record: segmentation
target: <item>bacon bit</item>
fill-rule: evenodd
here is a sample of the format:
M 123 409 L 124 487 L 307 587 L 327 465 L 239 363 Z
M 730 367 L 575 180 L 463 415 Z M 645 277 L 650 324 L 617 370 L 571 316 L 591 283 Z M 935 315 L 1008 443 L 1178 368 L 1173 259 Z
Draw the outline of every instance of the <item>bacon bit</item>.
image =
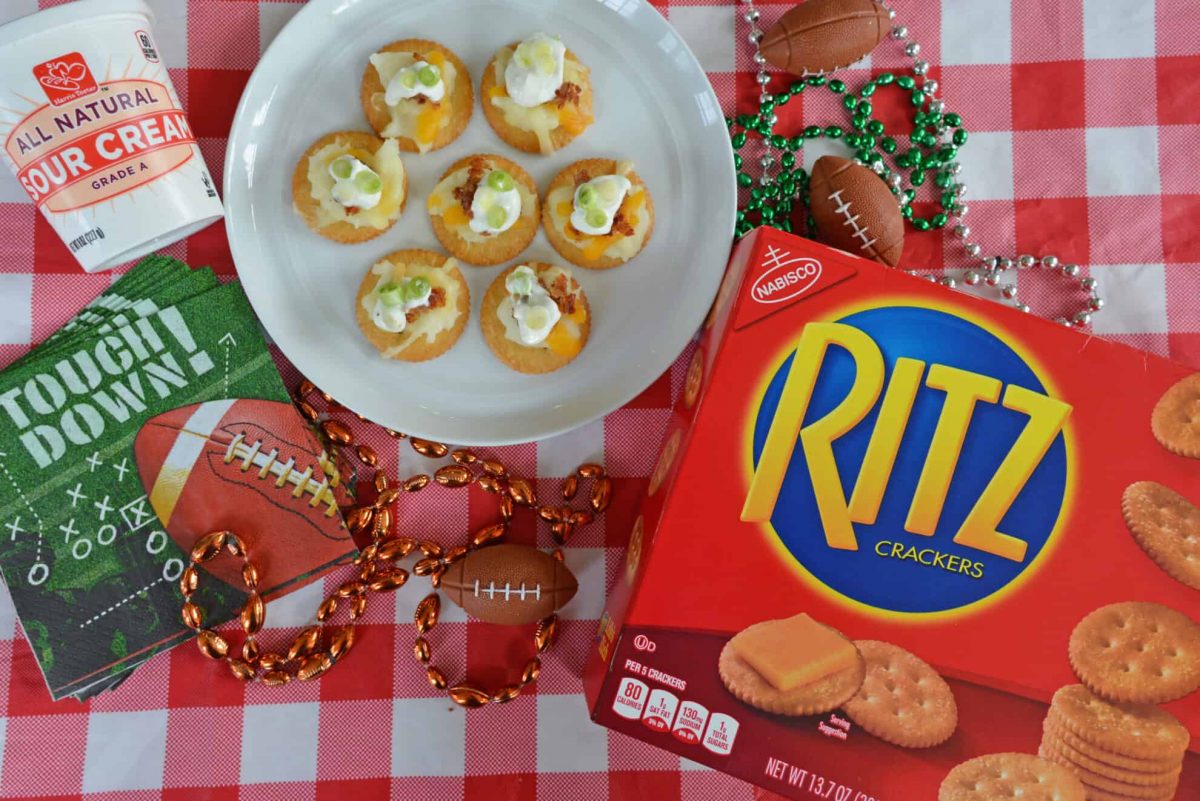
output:
M 575 174 L 576 187 L 585 183 L 590 180 L 590 174 L 585 170 L 581 170 Z
M 417 52 L 412 52 L 411 54 L 414 60 L 418 62 L 423 60 L 423 56 Z
M 565 82 L 556 90 L 554 100 L 555 104 L 558 108 L 562 108 L 566 103 L 572 103 L 578 105 L 580 97 L 581 89 L 579 85 L 572 82 Z
M 470 212 L 473 200 L 479 181 L 468 179 L 467 182 L 453 189 L 452 194 L 465 212 Z
M 468 164 L 468 179 L 478 183 L 489 169 L 488 163 L 484 158 L 476 156 L 472 158 Z
M 569 284 L 567 277 L 560 273 L 548 287 L 539 279 L 540 283 L 563 314 L 569 315 L 575 313 L 576 299 L 572 279 Z
M 418 104 L 424 104 L 432 102 L 424 95 L 419 94 L 410 99 L 414 100 Z
M 345 206 L 344 208 L 346 213 L 349 215 L 357 214 L 360 210 L 360 208 L 355 206 Z
M 619 209 L 614 216 L 611 229 L 614 232 L 626 237 L 633 236 L 635 232 L 633 228 L 625 218 L 622 212 Z
M 407 323 L 411 324 L 419 317 L 430 310 L 442 307 L 446 304 L 445 291 L 442 287 L 433 287 L 431 289 L 427 305 L 418 307 L 410 310 L 406 313 L 406 319 Z
M 474 196 L 488 168 L 486 160 L 480 157 L 474 157 L 468 164 L 467 180 L 461 185 L 453 189 L 452 194 L 464 211 L 470 212 Z

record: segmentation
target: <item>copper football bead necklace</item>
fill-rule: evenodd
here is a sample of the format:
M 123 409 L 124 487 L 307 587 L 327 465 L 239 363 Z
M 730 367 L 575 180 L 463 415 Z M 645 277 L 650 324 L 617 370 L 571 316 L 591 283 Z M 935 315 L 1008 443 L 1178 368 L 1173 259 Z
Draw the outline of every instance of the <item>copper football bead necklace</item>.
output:
M 747 143 L 747 132 L 758 133 L 767 149 L 781 151 L 779 175 L 773 177 L 770 171 L 777 161 L 771 151 L 760 157 L 759 187 L 749 173 L 742 171 L 742 156 L 734 153 L 739 187 L 750 189 L 750 200 L 737 215 L 736 236 L 741 237 L 755 227 L 751 217 L 757 212 L 760 223 L 792 231 L 791 216 L 797 196 L 808 209 L 810 177 L 796 159 L 806 139 L 841 139 L 855 149 L 854 161 L 879 175 L 898 199 L 902 215 L 919 231 L 946 228 L 953 220 L 952 235 L 961 242 L 966 255 L 979 266 L 967 269 L 961 278 L 967 286 L 985 285 L 997 289 L 1001 297 L 1023 313 L 1031 309 L 1017 297 L 1017 284 L 1004 281 L 1004 274 L 1013 269 L 1024 270 L 1039 265 L 1078 285 L 1087 295 L 1083 309 L 1068 317 L 1060 317 L 1055 321 L 1068 326 L 1084 328 L 1104 305 L 1095 277 L 1081 277 L 1078 264 L 1061 262 L 1056 256 L 983 257 L 983 247 L 972 239 L 972 231 L 965 221 L 970 208 L 965 201 L 966 184 L 958 178 L 962 165 L 953 159 L 969 137 L 959 114 L 945 111 L 945 102 L 937 97 L 939 82 L 927 76 L 930 64 L 920 58 L 921 48 L 902 24 L 891 28 L 891 39 L 905 43 L 904 53 L 913 60 L 913 77 L 885 72 L 866 82 L 856 95 L 847 91 L 846 83 L 823 74 L 800 78 L 775 96 L 766 90 L 771 78 L 760 45 L 764 33 L 757 25 L 761 15 L 752 0 L 742 0 L 757 72 L 756 81 L 761 88 L 758 115 L 743 114 L 726 119 L 735 152 Z M 772 132 L 778 120 L 775 110 L 809 87 L 823 86 L 843 97 L 843 107 L 852 114 L 851 131 L 838 126 L 808 126 L 797 136 L 789 138 Z M 878 89 L 893 85 L 909 92 L 916 111 L 910 149 L 896 156 L 900 146 L 896 138 L 887 135 L 882 121 L 872 117 L 873 108 L 870 99 Z M 927 219 L 914 216 L 911 204 L 927 173 L 934 172 L 933 183 L 940 191 L 941 211 Z M 954 289 L 958 283 L 954 277 L 906 272 Z M 903 188 L 906 175 L 887 166 L 885 156 L 891 157 L 898 168 L 908 169 L 909 188 Z M 811 213 L 805 216 L 808 231 L 816 230 Z M 881 2 L 893 21 L 897 12 Z
M 411 554 L 421 554 L 411 573 L 429 578 L 433 591 L 419 602 L 413 615 L 417 631 L 412 653 L 432 686 L 466 709 L 511 701 L 540 676 L 541 658 L 554 642 L 559 628 L 556 613 L 537 621 L 533 635 L 533 655 L 523 664 L 519 680 L 490 693 L 465 681 L 451 685 L 444 673 L 431 664 L 433 652 L 427 636 L 437 624 L 442 604 L 438 590 L 447 567 L 475 550 L 502 541 L 518 507 L 526 507 L 551 524 L 551 533 L 556 543 L 564 545 L 577 527 L 588 524 L 609 506 L 613 484 L 599 464 L 583 464 L 565 480 L 561 494 L 563 504 L 539 503 L 530 481 L 511 475 L 499 460 L 482 458 L 470 449 L 451 450 L 445 445 L 385 429 L 393 439 L 407 439 L 414 451 L 428 458 L 451 457 L 454 463 L 439 467 L 432 476 L 421 472 L 392 487 L 384 472 L 376 470 L 373 484 L 377 497 L 344 510 L 347 527 L 360 536 L 369 532 L 372 540 L 354 559 L 359 575 L 344 582 L 317 608 L 317 624 L 303 629 L 285 651 L 263 653 L 255 638 L 265 624 L 266 606 L 258 592 L 259 573 L 241 539 L 232 531 L 213 531 L 196 542 L 180 582 L 183 623 L 196 632 L 197 647 L 205 656 L 225 663 L 236 679 L 280 687 L 294 680 L 307 681 L 320 677 L 351 651 L 356 639 L 354 624 L 365 612 L 370 593 L 394 591 L 407 583 L 411 572 L 397 565 Z M 390 536 L 393 519 L 392 507 L 404 493 L 415 493 L 434 483 L 450 489 L 473 484 L 500 498 L 500 521 L 479 529 L 466 544 L 447 549 L 432 541 Z M 242 561 L 242 579 L 248 595 L 238 619 L 246 638 L 238 655 L 224 636 L 205 626 L 203 609 L 193 601 L 200 586 L 201 565 L 218 557 L 224 552 Z M 293 398 L 301 415 L 318 428 L 332 455 L 337 446 L 352 451 L 363 466 L 377 468 L 378 456 L 367 444 L 357 443 L 349 427 L 318 412 L 311 399 L 314 393 L 332 408 L 333 398 L 304 379 Z M 580 481 L 592 481 L 587 509 L 575 510 L 568 505 L 579 493 Z M 335 628 L 330 621 L 340 607 L 348 607 L 350 622 Z M 554 550 L 554 559 L 563 560 L 561 548 Z

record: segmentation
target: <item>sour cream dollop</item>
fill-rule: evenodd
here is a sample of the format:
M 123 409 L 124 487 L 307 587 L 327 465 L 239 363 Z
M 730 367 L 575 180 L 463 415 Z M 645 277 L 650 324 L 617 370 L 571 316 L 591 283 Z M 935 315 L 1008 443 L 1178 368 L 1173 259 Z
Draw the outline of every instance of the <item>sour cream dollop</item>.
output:
M 491 170 L 480 183 L 474 194 L 471 205 L 470 229 L 477 233 L 498 234 L 507 230 L 516 222 L 521 212 L 521 199 L 512 176 L 501 170 Z
M 329 166 L 329 172 L 335 181 L 331 193 L 334 200 L 344 207 L 360 210 L 367 210 L 375 207 L 380 202 L 382 195 L 382 180 L 378 174 L 356 157 L 349 155 L 343 155 L 333 160 Z
M 561 40 L 543 33 L 536 33 L 523 41 L 516 47 L 505 69 L 505 87 L 508 95 L 517 104 L 524 107 L 535 107 L 552 99 L 563 82 L 565 53 L 566 49 Z
M 434 102 L 439 102 L 445 97 L 445 83 L 440 69 L 424 60 L 420 60 L 397 71 L 389 81 L 385 91 L 385 103 L 389 106 L 394 106 L 404 99 L 409 99 L 422 95 Z
M 508 292 L 512 304 L 513 316 L 517 324 L 519 337 L 522 344 L 529 346 L 539 345 L 544 342 L 561 317 L 561 313 L 557 305 L 541 285 L 532 269 L 524 264 L 513 270 L 505 280 L 505 287 Z
M 407 325 L 407 314 L 414 309 L 428 305 L 432 287 L 427 278 L 418 277 L 404 278 L 397 282 L 387 282 L 376 289 L 376 299 L 372 308 L 372 321 L 378 328 L 391 333 L 402 333 Z
M 614 217 L 632 185 L 628 178 L 622 175 L 604 175 L 590 180 L 577 187 L 573 200 L 573 209 L 570 220 L 573 227 L 584 234 L 595 235 L 608 235 L 611 231 Z

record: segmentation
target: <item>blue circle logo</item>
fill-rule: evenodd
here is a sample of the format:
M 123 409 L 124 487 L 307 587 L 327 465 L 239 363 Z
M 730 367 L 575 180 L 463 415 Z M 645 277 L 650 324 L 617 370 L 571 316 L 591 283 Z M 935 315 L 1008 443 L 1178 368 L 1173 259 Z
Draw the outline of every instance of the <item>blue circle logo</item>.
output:
M 822 502 L 845 513 L 857 489 L 877 499 L 864 519 L 846 521 L 851 544 L 833 545 L 819 505 L 804 444 L 796 441 L 768 519 L 782 544 L 813 577 L 838 594 L 873 608 L 904 613 L 929 613 L 957 609 L 989 597 L 1016 579 L 1034 563 L 1054 532 L 1063 507 L 1068 481 L 1067 447 L 1062 425 L 1071 407 L 1051 397 L 1037 375 L 1014 350 L 990 332 L 957 316 L 927 308 L 896 306 L 859 311 L 835 322 L 869 336 L 883 363 L 882 383 L 872 406 L 858 422 L 829 440 L 842 495 L 833 499 L 825 489 Z M 824 349 L 803 417 L 802 432 L 837 410 L 851 393 L 861 369 L 850 351 L 833 343 Z M 761 401 L 752 431 L 752 458 L 756 472 L 797 353 L 792 352 L 773 375 Z M 979 398 L 964 404 L 932 376 L 961 371 L 975 385 L 996 387 L 995 398 Z M 907 415 L 891 413 L 880 427 L 880 409 L 888 402 L 898 360 L 906 360 L 910 405 Z M 875 447 L 895 456 L 873 461 L 874 471 L 861 469 L 878 427 Z

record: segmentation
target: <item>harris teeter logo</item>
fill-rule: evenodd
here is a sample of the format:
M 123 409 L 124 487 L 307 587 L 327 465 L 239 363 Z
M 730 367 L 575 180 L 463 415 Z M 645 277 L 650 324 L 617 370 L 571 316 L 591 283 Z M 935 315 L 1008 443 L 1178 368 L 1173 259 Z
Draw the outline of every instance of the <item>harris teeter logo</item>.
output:
M 792 350 L 768 375 L 748 432 L 752 469 L 742 520 L 763 524 L 812 579 L 853 603 L 884 612 L 918 614 L 963 609 L 996 594 L 1035 567 L 1056 534 L 1070 496 L 1069 405 L 1055 397 L 1035 368 L 988 328 L 944 310 L 912 306 L 885 306 L 858 311 L 833 321 L 807 323 Z

